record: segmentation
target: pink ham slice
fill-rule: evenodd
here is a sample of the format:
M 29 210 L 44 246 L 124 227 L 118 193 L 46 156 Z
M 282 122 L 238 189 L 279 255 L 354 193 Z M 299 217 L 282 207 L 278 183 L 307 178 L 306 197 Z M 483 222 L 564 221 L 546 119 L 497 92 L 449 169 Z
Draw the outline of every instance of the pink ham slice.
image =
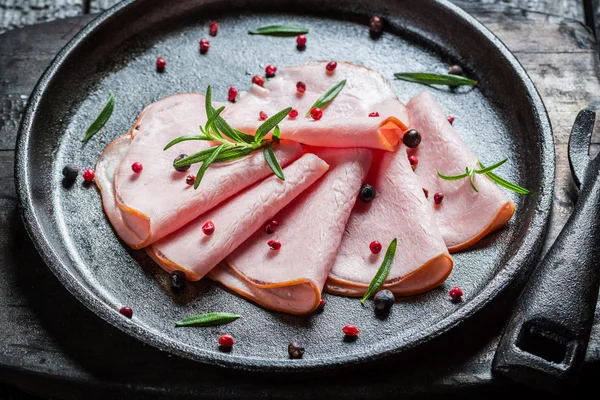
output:
M 200 166 L 192 166 L 188 172 L 178 172 L 172 166 L 173 161 L 180 153 L 193 154 L 214 144 L 204 141 L 185 141 L 163 152 L 164 146 L 174 138 L 185 135 L 198 134 L 200 125 L 206 122 L 204 95 L 197 93 L 185 93 L 167 97 L 152 104 L 143 111 L 126 139 L 120 138 L 107 147 L 98 166 L 102 171 L 103 178 L 96 181 L 102 192 L 105 210 L 120 237 L 133 248 L 140 248 L 148 245 L 176 230 L 213 207 L 252 184 L 272 174 L 260 151 L 233 162 L 213 165 L 206 173 L 198 190 L 186 184 L 186 175 L 195 174 Z M 276 156 L 283 167 L 301 156 L 302 150 L 298 143 L 282 141 L 276 148 Z M 132 173 L 131 166 L 135 161 L 143 164 L 143 171 L 139 174 Z M 114 181 L 107 179 L 114 175 Z
M 381 264 L 387 247 L 395 237 L 398 241 L 394 261 L 388 276 L 382 287 L 390 290 L 397 295 L 411 295 L 427 291 L 443 283 L 452 270 L 453 261 L 448 252 L 441 234 L 435 222 L 430 205 L 431 199 L 426 199 L 421 184 L 412 170 L 407 157 L 406 148 L 402 145 L 397 152 L 379 152 L 377 161 L 372 168 L 366 181 L 376 187 L 377 195 L 373 202 L 367 203 L 358 200 L 349 219 L 340 248 L 326 284 L 325 290 L 331 293 L 349 296 L 363 296 Z M 378 254 L 372 254 L 369 249 L 369 243 L 374 240 L 380 241 L 384 249 Z
M 442 205 L 436 206 L 431 202 L 429 203 L 446 244 L 451 252 L 460 251 L 475 243 L 489 233 L 504 226 L 511 218 L 515 210 L 515 205 L 497 185 L 482 175 L 475 176 L 475 183 L 479 191 L 475 192 L 467 179 L 455 181 L 447 181 L 438 177 L 437 171 L 447 175 L 456 175 L 464 173 L 466 167 L 472 168 L 477 166 L 477 158 L 465 145 L 431 95 L 423 91 L 408 103 L 411 127 L 419 131 L 422 137 L 422 143 L 415 149 L 409 151 L 409 155 L 415 155 L 420 159 L 416 172 L 424 187 L 429 190 L 431 196 L 438 191 L 445 195 Z
M 329 164 L 330 168 L 326 175 L 304 192 L 273 218 L 280 223 L 275 233 L 267 234 L 263 226 L 229 256 L 221 265 L 210 272 L 208 276 L 242 295 L 270 309 L 295 314 L 309 313 L 319 306 L 322 289 L 337 253 L 346 224 L 363 180 L 366 176 L 372 160 L 372 151 L 367 149 L 338 149 L 314 148 L 310 150 Z M 269 239 L 279 240 L 283 246 L 276 252 L 272 251 L 265 245 Z
M 248 133 L 254 133 L 260 124 L 259 113 L 263 111 L 270 116 L 287 107 L 292 107 L 299 112 L 298 117 L 285 119 L 280 125 L 282 138 L 316 146 L 333 147 L 367 147 L 392 150 L 398 142 L 398 138 L 406 129 L 407 114 L 404 105 L 400 103 L 389 83 L 381 74 L 366 68 L 347 63 L 339 63 L 333 74 L 326 71 L 326 62 L 310 62 L 304 65 L 296 67 L 287 67 L 279 71 L 276 77 L 268 80 L 263 87 L 253 84 L 248 93 L 241 95 L 234 105 L 227 106 L 223 113 L 224 118 L 235 128 Z M 323 117 L 318 122 L 304 115 L 318 98 L 336 84 L 344 79 L 348 82 L 338 95 L 323 111 Z M 296 85 L 300 80 L 306 84 L 306 91 L 302 93 L 297 92 Z M 371 112 L 379 112 L 379 117 L 368 117 Z
M 281 181 L 274 175 L 244 191 L 226 202 L 202 215 L 184 227 L 146 248 L 149 255 L 162 267 L 169 272 L 177 269 L 185 272 L 188 280 L 199 280 L 263 225 L 266 220 L 274 215 L 324 174 L 328 168 L 327 163 L 314 155 L 306 154 L 289 166 L 283 169 L 286 181 Z M 204 235 L 202 228 L 206 221 L 213 221 L 215 228 L 213 235 Z M 266 241 L 263 246 L 268 247 Z

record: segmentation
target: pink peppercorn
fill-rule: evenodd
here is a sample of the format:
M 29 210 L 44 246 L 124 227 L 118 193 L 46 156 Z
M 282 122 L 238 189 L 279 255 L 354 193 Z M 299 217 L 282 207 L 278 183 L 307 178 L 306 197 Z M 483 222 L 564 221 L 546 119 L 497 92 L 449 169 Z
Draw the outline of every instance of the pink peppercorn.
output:
M 461 301 L 463 294 L 463 292 L 459 287 L 455 286 L 449 291 L 449 295 L 455 303 Z
M 412 155 L 408 157 L 409 162 L 413 170 L 414 171 L 418 165 L 418 158 L 414 155 Z
M 215 36 L 217 35 L 219 27 L 217 21 L 211 21 L 209 27 L 209 35 L 214 37 Z
M 305 83 L 304 83 L 300 81 L 296 84 L 297 91 L 300 93 L 304 93 L 306 91 L 306 87 Z
M 264 87 L 265 80 L 264 76 L 256 75 L 252 77 L 252 83 L 262 87 L 263 85 Z
M 333 61 L 331 62 L 330 62 L 326 65 L 326 69 L 328 72 L 332 72 L 336 69 L 337 65 L 337 62 Z
M 306 45 L 307 39 L 305 35 L 298 35 L 296 39 L 297 45 L 297 47 L 302 48 L 304 48 Z
M 269 240 L 267 243 L 271 250 L 278 250 L 281 248 L 281 244 L 279 241 L 273 240 Z
M 228 101 L 233 102 L 235 102 L 238 92 L 236 88 L 232 86 L 232 87 L 229 88 L 228 93 Z
M 277 67 L 273 65 L 269 64 L 265 69 L 265 74 L 267 77 L 271 77 L 275 76 L 276 70 L 277 72 Z
M 235 341 L 233 337 L 232 336 L 227 334 L 224 334 L 219 337 L 218 342 L 219 346 L 220 346 L 224 348 L 230 348 L 234 345 Z
M 318 307 L 317 308 L 318 311 L 322 311 L 325 307 L 326 305 L 326 301 L 323 299 L 321 299 Z
M 264 121 L 265 120 L 269 117 L 268 116 L 264 111 L 260 111 L 259 114 L 259 119 Z
M 156 67 L 157 71 L 161 72 L 164 71 L 165 67 L 166 67 L 166 63 L 165 59 L 161 56 L 159 56 L 156 61 Z
M 450 124 L 454 124 L 453 123 L 455 119 L 453 116 L 447 116 L 447 120 Z
M 377 254 L 382 250 L 382 246 L 380 242 L 376 241 L 372 241 L 369 246 L 370 251 L 374 254 Z
M 444 194 L 439 192 L 434 194 L 434 202 L 436 205 L 440 205 L 444 199 Z
M 94 171 L 90 169 L 85 169 L 82 175 L 84 180 L 88 182 L 93 181 L 95 177 L 95 173 Z
M 212 221 L 208 221 L 203 225 L 202 230 L 205 235 L 211 235 L 213 234 L 215 230 L 215 226 L 213 222 Z
M 143 168 L 142 164 L 138 162 L 134 162 L 132 165 L 132 171 L 137 174 L 141 173 L 143 169 Z
M 279 224 L 279 222 L 275 220 L 271 220 L 266 224 L 265 229 L 266 233 L 271 234 L 275 232 L 276 231 Z
M 296 118 L 298 115 L 298 111 L 296 109 L 292 109 L 291 111 L 290 109 L 289 116 L 291 118 Z
M 369 113 L 369 117 L 378 117 L 380 116 L 378 112 L 374 111 L 376 112 L 373 112 Z
M 200 52 L 204 54 L 205 53 L 209 50 L 210 46 L 210 42 L 206 39 L 204 38 L 200 40 Z
M 186 184 L 191 185 L 189 186 L 193 185 L 196 179 L 196 176 L 190 175 L 189 174 L 186 178 Z
M 356 326 L 352 325 L 345 325 L 342 330 L 345 335 L 349 337 L 357 337 L 360 333 L 360 332 Z
M 119 313 L 126 317 L 126 318 L 131 319 L 133 315 L 133 311 L 131 307 L 125 306 L 121 308 L 120 307 Z
M 310 113 L 311 117 L 316 121 L 320 120 L 322 118 L 323 114 L 322 110 L 319 108 L 313 108 Z

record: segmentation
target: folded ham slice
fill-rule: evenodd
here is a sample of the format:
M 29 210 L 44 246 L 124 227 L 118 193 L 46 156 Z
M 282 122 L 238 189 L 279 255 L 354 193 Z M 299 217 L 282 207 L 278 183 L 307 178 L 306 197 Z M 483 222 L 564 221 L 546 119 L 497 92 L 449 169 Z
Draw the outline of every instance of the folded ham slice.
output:
M 409 155 L 417 155 L 419 162 L 416 172 L 422 184 L 432 195 L 438 191 L 445 195 L 442 205 L 436 206 L 433 202 L 429 203 L 446 244 L 451 252 L 459 251 L 475 243 L 489 233 L 504 226 L 511 218 L 515 210 L 515 205 L 496 184 L 483 175 L 475 175 L 475 184 L 480 193 L 473 191 L 468 179 L 449 181 L 439 178 L 438 171 L 446 175 L 456 175 L 464 173 L 466 167 L 472 168 L 477 166 L 477 158 L 466 146 L 447 119 L 445 114 L 429 93 L 423 92 L 408 102 L 411 127 L 419 131 L 422 138 L 421 144 L 415 149 L 409 150 Z
M 188 172 L 178 172 L 172 166 L 173 160 L 181 153 L 192 154 L 215 144 L 205 141 L 186 141 L 163 151 L 164 146 L 176 137 L 199 133 L 199 126 L 206 122 L 204 95 L 197 93 L 184 93 L 167 97 L 152 104 L 143 111 L 129 134 L 124 138 L 120 138 L 107 147 L 97 168 L 101 170 L 101 177 L 96 181 L 102 192 L 104 207 L 117 233 L 130 246 L 137 249 L 148 245 L 176 230 L 218 204 L 252 184 L 272 174 L 260 151 L 233 162 L 214 164 L 206 173 L 198 190 L 186 184 L 186 176 L 197 172 L 199 166 L 192 166 Z M 299 143 L 283 141 L 276 148 L 276 155 L 281 165 L 285 167 L 303 154 Z M 144 170 L 139 174 L 133 173 L 131 167 L 134 162 L 141 162 Z
M 306 144 L 327 147 L 367 147 L 390 150 L 398 143 L 398 138 L 406 129 L 407 114 L 404 105 L 400 103 L 388 81 L 378 72 L 348 63 L 339 63 L 334 72 L 330 73 L 325 69 L 327 62 L 310 62 L 301 66 L 284 68 L 278 72 L 276 77 L 268 80 L 263 87 L 254 84 L 246 94 L 241 95 L 235 104 L 227 106 L 223 113 L 224 118 L 235 128 L 248 133 L 254 133 L 260 124 L 259 113 L 263 111 L 270 116 L 287 107 L 292 107 L 300 113 L 297 118 L 287 118 L 280 125 L 282 138 L 289 139 Z M 332 102 L 323 109 L 323 118 L 317 121 L 304 116 L 318 98 L 336 84 L 344 79 L 348 80 L 346 85 Z M 302 93 L 297 92 L 296 85 L 300 80 L 306 84 L 306 91 Z M 368 117 L 371 112 L 378 112 L 378 117 Z
M 146 248 L 149 255 L 162 267 L 169 272 L 177 269 L 185 272 L 188 280 L 196 281 L 200 279 L 248 238 L 270 218 L 311 185 L 327 171 L 329 164 L 312 154 L 306 154 L 289 166 L 283 169 L 286 181 L 282 181 L 274 175 L 260 182 L 217 207 L 204 214 L 182 228 Z M 202 228 L 207 221 L 213 221 L 215 228 L 213 235 L 204 235 Z M 266 241 L 263 246 L 268 247 Z
M 208 277 L 218 281 L 231 289 L 269 309 L 296 314 L 310 313 L 319 305 L 322 289 L 335 259 L 345 226 L 355 202 L 363 180 L 367 175 L 372 159 L 372 151 L 368 149 L 336 149 L 315 148 L 307 150 L 316 154 L 331 166 L 327 174 L 314 184 L 273 218 L 280 223 L 274 233 L 268 234 L 263 226 L 226 258 L 225 262 L 210 272 Z M 282 247 L 276 252 L 270 250 L 265 244 L 270 238 L 282 242 Z
M 411 295 L 427 291 L 443 283 L 452 270 L 453 263 L 432 214 L 432 210 L 426 198 L 419 180 L 412 171 L 406 151 L 406 147 L 401 146 L 397 152 L 377 152 L 377 157 L 366 181 L 376 188 L 378 196 L 371 202 L 367 203 L 359 200 L 352 211 L 335 261 L 324 289 L 331 293 L 349 296 L 363 296 L 382 263 L 387 247 L 395 237 L 398 241 L 394 261 L 383 287 L 398 295 Z M 383 250 L 377 254 L 370 253 L 369 245 L 372 240 L 378 240 L 383 246 Z

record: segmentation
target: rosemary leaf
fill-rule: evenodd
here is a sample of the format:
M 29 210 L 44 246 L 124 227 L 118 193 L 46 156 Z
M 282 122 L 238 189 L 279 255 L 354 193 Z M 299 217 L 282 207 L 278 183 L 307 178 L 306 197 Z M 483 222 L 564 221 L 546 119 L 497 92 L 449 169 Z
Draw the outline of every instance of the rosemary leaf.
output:
M 211 127 L 214 129 L 216 134 L 222 139 L 224 134 L 226 137 L 235 142 L 242 142 L 251 143 L 241 137 L 237 134 L 238 131 L 234 130 L 219 114 L 214 118 L 214 122 Z M 211 86 L 208 86 L 206 93 L 205 105 L 206 109 L 206 113 L 209 118 L 209 120 L 216 111 L 212 105 L 212 90 Z
M 382 263 L 380 267 L 371 282 L 365 294 L 361 300 L 362 304 L 374 294 L 381 286 L 384 282 L 388 275 L 392 265 L 394 258 L 396 250 L 397 242 L 397 238 L 394 238 L 388 247 Z
M 235 133 L 246 143 L 253 143 L 254 139 L 254 136 L 250 135 L 236 129 L 234 129 Z
M 411 82 L 429 85 L 437 85 L 460 86 L 476 86 L 479 82 L 459 75 L 441 74 L 418 72 L 416 73 L 395 73 L 394 76 L 398 79 Z
M 260 148 L 265 146 L 263 145 L 256 148 L 254 147 L 234 148 L 225 150 L 221 152 L 215 161 L 219 163 L 224 162 L 232 161 L 243 157 L 250 154 Z
M 216 312 L 201 314 L 185 318 L 175 323 L 176 327 L 200 326 L 200 327 L 221 325 L 230 323 L 241 317 L 239 315 L 230 313 Z
M 508 161 L 508 158 L 505 158 L 505 159 L 497 163 L 485 168 L 479 170 L 475 170 L 476 173 L 479 174 L 484 174 L 490 172 L 504 164 L 504 163 Z M 479 159 L 478 162 L 480 165 Z
M 509 182 L 489 171 L 486 175 L 493 181 L 500 186 L 519 194 L 527 195 L 530 194 L 530 191 L 518 185 Z
M 275 25 L 267 26 L 255 29 L 248 31 L 249 34 L 254 35 L 266 35 L 286 37 L 296 36 L 302 34 L 306 34 L 310 31 L 307 29 L 299 26 L 293 25 L 285 25 Z
M 309 109 L 305 115 L 305 118 L 309 116 L 312 109 L 315 108 L 323 108 L 326 106 L 336 97 L 346 84 L 346 80 L 342 80 L 342 81 L 338 83 L 331 88 L 320 97 L 315 102 Z
M 272 139 L 275 143 L 279 143 L 280 141 L 280 129 L 278 125 L 274 128 L 274 130 L 272 135 Z
M 280 123 L 283 119 L 287 117 L 292 108 L 290 107 L 280 111 L 266 120 L 260 125 L 256 131 L 254 138 L 254 143 L 260 143 L 267 134 Z
M 212 152 L 208 158 L 204 161 L 201 167 L 196 176 L 196 179 L 194 183 L 194 189 L 197 189 L 206 171 L 217 157 L 226 145 L 227 144 L 221 144 L 221 145 L 211 148 Z
M 175 139 L 174 139 L 165 146 L 163 150 L 166 150 L 176 144 L 184 141 L 195 140 L 210 140 L 212 139 L 207 136 L 203 135 L 189 135 L 185 136 L 182 136 Z
M 474 183 L 474 179 L 475 169 L 469 170 L 467 166 L 466 170 L 469 177 L 469 180 L 472 187 L 475 192 L 479 193 L 479 191 L 475 185 Z
M 205 125 L 205 132 L 210 130 L 215 121 L 219 116 L 220 116 L 221 112 L 226 108 L 223 106 L 216 110 L 213 110 L 210 115 L 207 119 L 207 121 Z M 211 107 L 212 109 L 212 104 Z
M 264 149 L 264 156 L 265 160 L 271 169 L 277 177 L 281 180 L 285 180 L 284 174 L 282 169 L 276 157 L 273 149 L 270 143 Z
M 94 136 L 97 132 L 101 130 L 106 123 L 110 118 L 113 112 L 115 100 L 113 95 L 111 91 L 109 91 L 109 99 L 103 109 L 93 123 L 89 127 L 86 132 L 81 142 L 86 142 Z
M 212 148 L 205 149 L 193 154 L 178 161 L 173 163 L 173 167 L 181 167 L 191 165 L 196 163 L 205 161 L 210 155 L 213 150 L 214 152 L 214 147 L 210 147 Z
M 438 176 L 443 179 L 446 180 L 450 181 L 455 180 L 459 180 L 464 178 L 468 176 L 468 173 L 466 173 L 458 175 L 451 176 L 445 175 L 438 171 Z

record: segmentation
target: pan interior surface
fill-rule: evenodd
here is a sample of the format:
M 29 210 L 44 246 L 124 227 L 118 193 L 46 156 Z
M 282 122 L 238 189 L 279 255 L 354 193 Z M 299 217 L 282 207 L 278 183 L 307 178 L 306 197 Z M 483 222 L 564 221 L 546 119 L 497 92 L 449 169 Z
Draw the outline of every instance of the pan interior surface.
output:
M 554 174 L 552 138 L 546 114 L 529 79 L 497 40 L 454 7 L 439 2 L 331 1 L 276 2 L 204 1 L 158 2 L 158 1 L 125 2 L 91 24 L 57 58 L 36 89 L 21 128 L 16 172 L 26 225 L 38 249 L 57 276 L 76 297 L 110 323 L 159 348 L 205 362 L 251 369 L 284 369 L 321 367 L 364 361 L 407 349 L 445 331 L 484 305 L 528 265 L 543 239 L 552 191 L 550 182 Z M 509 195 L 518 206 L 515 216 L 506 228 L 485 238 L 474 248 L 455 255 L 455 269 L 445 284 L 425 294 L 398 299 L 388 319 L 377 319 L 369 302 L 364 308 L 358 299 L 324 295 L 328 303 L 324 312 L 302 317 L 267 311 L 208 280 L 188 284 L 179 294 L 171 290 L 168 276 L 142 251 L 131 251 L 117 238 L 102 210 L 100 195 L 94 185 L 63 185 L 61 171 L 68 162 L 91 169 L 107 143 L 130 130 L 141 109 L 160 98 L 179 92 L 203 92 L 211 84 L 215 101 L 226 101 L 229 86 L 246 91 L 254 74 L 263 74 L 266 65 L 299 65 L 310 60 L 346 61 L 372 68 L 387 77 L 403 103 L 423 90 L 429 90 L 447 113 L 455 117 L 455 127 L 468 146 L 488 164 L 510 158 L 498 173 L 532 190 L 532 196 Z M 480 82 L 479 88 L 435 88 L 394 80 L 393 73 L 421 71 L 443 73 L 456 62 Z M 310 29 L 306 50 L 297 50 L 295 39 L 247 35 L 249 29 L 280 23 L 302 25 Z M 243 316 L 230 325 L 204 328 L 175 328 L 175 321 L 191 315 L 214 311 L 231 312 Z M 117 100 L 112 118 L 92 140 L 83 145 L 81 138 L 106 101 L 111 90 Z M 386 17 L 386 32 L 376 39 L 369 35 L 368 16 L 375 14 Z M 225 354 L 217 350 L 217 337 L 227 332 L 237 339 L 233 351 Z M 287 343 L 300 341 L 307 350 L 302 360 L 288 360 Z M 341 328 L 352 323 L 361 329 L 360 339 L 352 343 L 344 343 Z M 450 302 L 447 292 L 452 286 L 461 286 L 466 298 L 460 305 Z M 135 317 L 129 321 L 117 313 L 124 304 L 133 308 Z M 215 18 L 220 27 L 217 37 L 208 37 L 208 24 Z M 211 39 L 210 51 L 200 55 L 198 42 L 202 38 Z M 168 64 L 163 74 L 155 70 L 156 57 L 163 56 Z M 410 235 L 410 226 L 399 235 Z

